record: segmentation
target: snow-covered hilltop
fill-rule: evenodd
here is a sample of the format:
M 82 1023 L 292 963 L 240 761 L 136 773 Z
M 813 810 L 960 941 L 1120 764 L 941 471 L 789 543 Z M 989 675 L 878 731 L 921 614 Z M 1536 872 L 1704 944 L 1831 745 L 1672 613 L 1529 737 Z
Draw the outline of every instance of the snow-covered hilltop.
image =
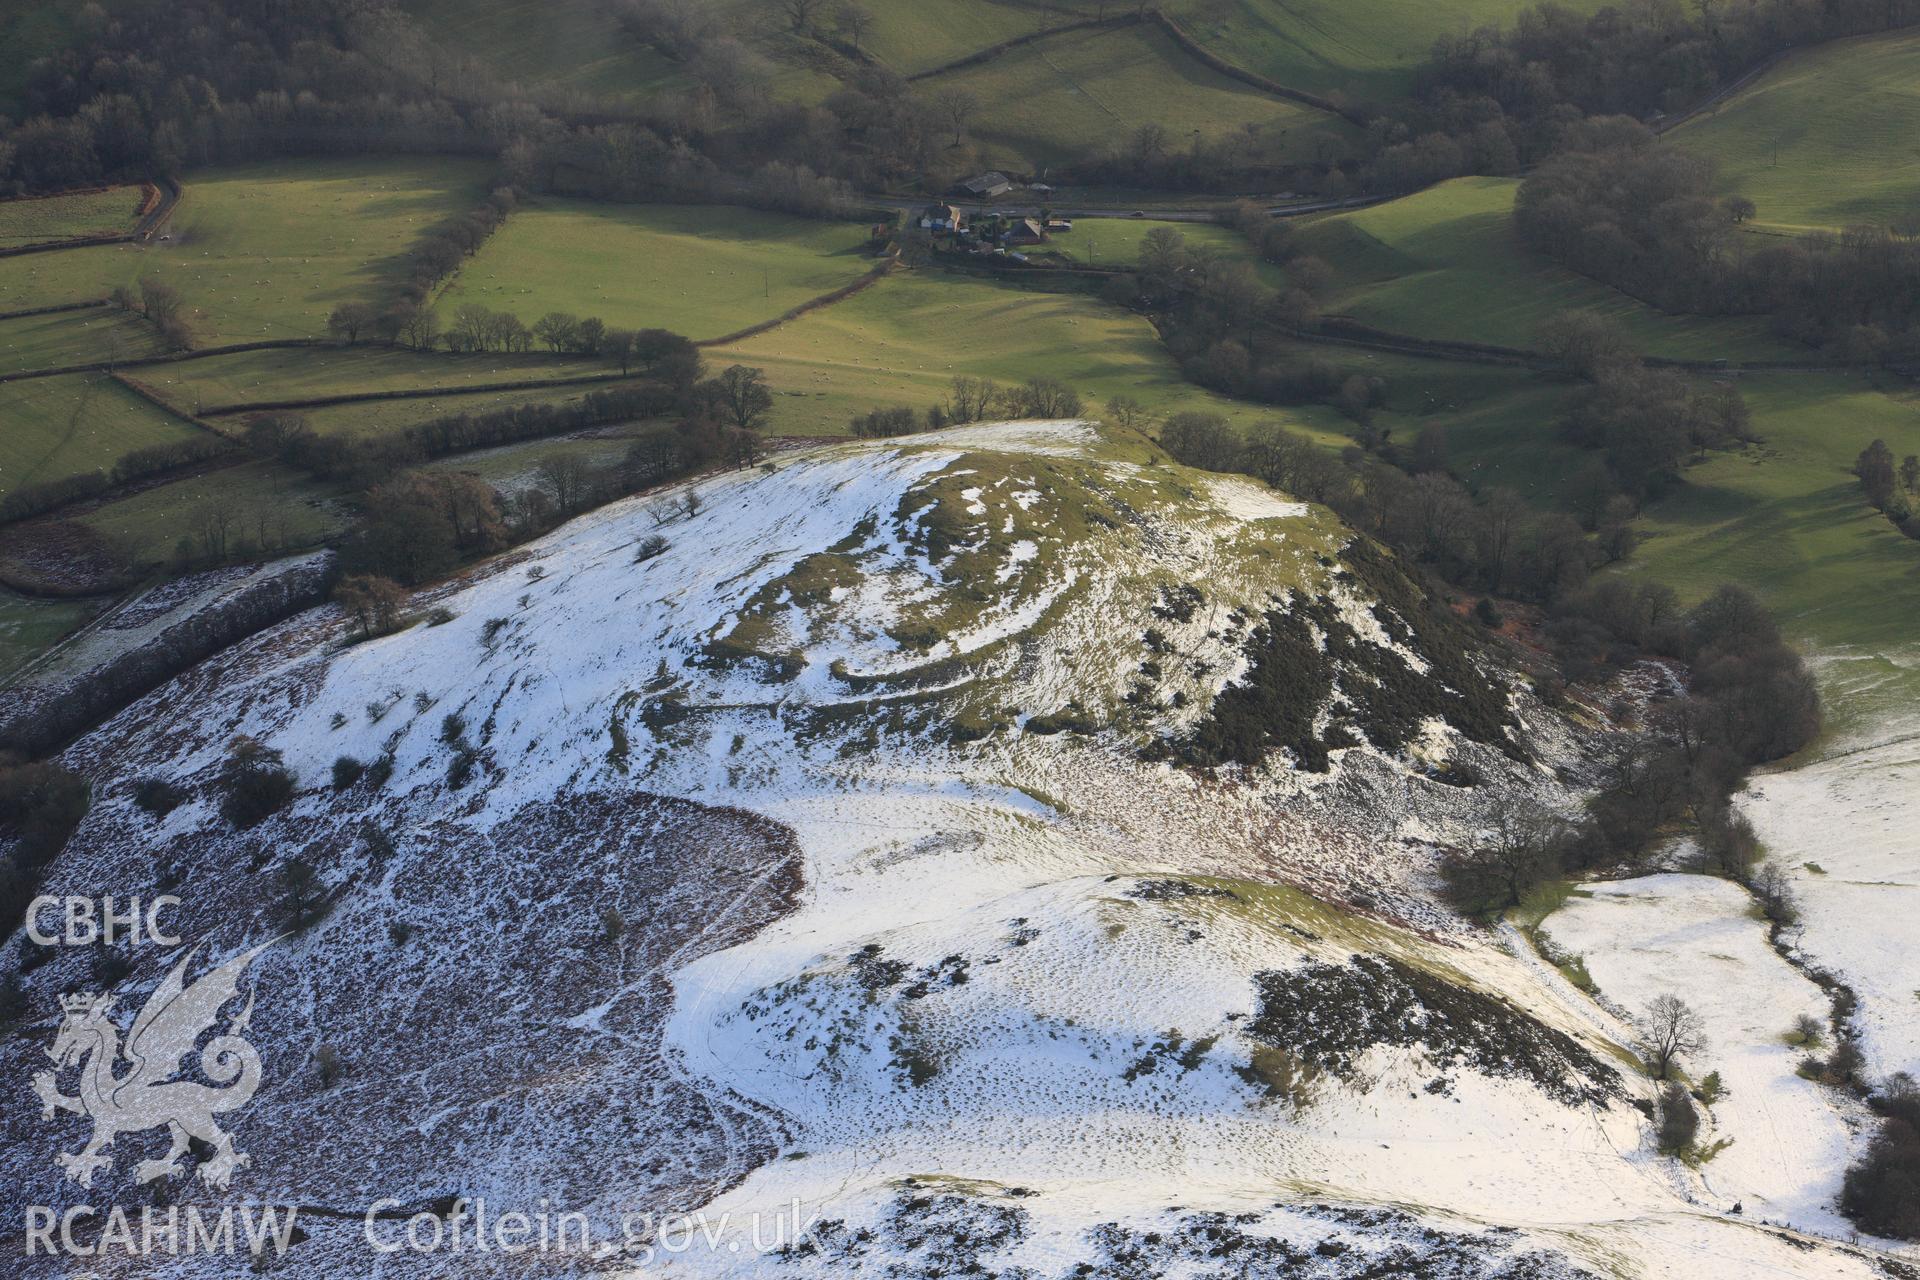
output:
M 1432 849 L 1470 838 L 1495 792 L 1570 804 L 1581 732 L 1543 709 L 1377 552 L 1324 511 L 1174 465 L 1141 435 L 1078 422 L 1022 422 L 830 448 L 603 509 L 418 601 L 415 626 L 356 644 L 336 610 L 311 611 L 196 668 L 71 747 L 66 760 L 95 779 L 96 806 L 49 874 L 51 892 L 176 892 L 181 930 L 229 954 L 285 928 L 285 867 L 296 858 L 319 871 L 327 914 L 261 957 L 253 1025 L 267 1080 L 236 1132 L 253 1159 L 234 1185 L 253 1201 L 314 1209 L 275 1275 L 373 1275 L 359 1215 L 368 1203 L 582 1212 L 612 1241 L 625 1214 L 778 1214 L 797 1201 L 813 1233 L 763 1255 L 733 1236 L 675 1252 L 407 1257 L 391 1274 L 638 1274 L 1150 1276 L 1900 1276 L 1875 1254 L 1739 1218 L 1697 1178 L 1652 1153 L 1649 1099 L 1622 1025 L 1531 954 L 1465 930 L 1430 897 Z M 280 752 L 302 788 L 291 805 L 244 833 L 221 818 L 216 781 L 236 734 Z M 54 1125 L 19 1107 L 3 1117 L 10 1200 L 56 1206 L 88 1200 L 52 1166 Z M 67 954 L 28 975 L 34 992 L 85 986 L 87 960 Z M 133 783 L 158 777 L 188 797 L 158 819 L 132 802 Z M 147 956 L 121 984 L 132 1003 L 164 970 Z M 0 1048 L 23 1079 L 43 1039 Z

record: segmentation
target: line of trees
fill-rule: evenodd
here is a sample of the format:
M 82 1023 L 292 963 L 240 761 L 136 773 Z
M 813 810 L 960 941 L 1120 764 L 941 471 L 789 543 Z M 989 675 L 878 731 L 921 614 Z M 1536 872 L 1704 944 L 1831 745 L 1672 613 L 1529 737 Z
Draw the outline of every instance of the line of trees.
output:
M 1646 121 L 1687 108 L 1774 53 L 1827 40 L 1897 28 L 1920 19 L 1917 0 L 1834 0 L 1812 5 L 1795 0 L 1755 0 L 1737 6 L 1704 0 L 1699 4 L 1655 3 L 1607 6 L 1588 14 L 1547 2 L 1520 11 L 1506 28 L 1489 25 L 1440 36 L 1416 82 L 1413 98 L 1381 113 L 1373 122 L 1365 160 L 1354 168 L 1354 184 L 1370 192 L 1402 192 L 1469 173 L 1510 174 L 1560 151 L 1581 148 L 1589 117 L 1627 116 Z
M 1276 423 L 1255 424 L 1242 433 L 1216 414 L 1189 412 L 1173 415 L 1161 426 L 1160 443 L 1173 457 L 1189 466 L 1244 473 L 1297 497 L 1331 506 L 1352 524 L 1402 551 L 1408 558 L 1452 582 L 1514 598 L 1544 602 L 1584 585 L 1594 569 L 1626 553 L 1632 543 L 1611 527 L 1592 537 L 1573 516 L 1536 510 L 1513 490 L 1495 486 L 1474 494 L 1447 472 L 1444 435 L 1430 431 L 1404 459 L 1398 450 L 1370 453 L 1356 446 L 1340 456 Z
M 1896 465 L 1892 451 L 1883 439 L 1876 438 L 1858 455 L 1853 470 L 1870 504 L 1883 513 L 1908 537 L 1920 539 L 1920 455 L 1908 454 Z
M 1713 161 L 1659 143 L 1647 129 L 1628 119 L 1587 121 L 1565 151 L 1546 162 L 1522 183 L 1516 196 L 1515 225 L 1526 242 L 1575 269 L 1667 310 L 1712 314 L 1766 314 L 1776 333 L 1857 363 L 1920 361 L 1920 315 L 1912 301 L 1920 292 L 1920 218 L 1903 221 L 1899 229 L 1855 226 L 1838 235 L 1817 233 L 1753 248 L 1738 227 L 1757 213 L 1750 200 L 1717 194 Z
M 1742 447 L 1756 440 L 1749 409 L 1734 383 L 1705 381 L 1670 370 L 1647 368 L 1614 323 L 1590 313 L 1567 312 L 1548 319 L 1535 344 L 1586 385 L 1560 420 L 1561 433 L 1575 443 L 1600 452 L 1611 488 L 1637 503 L 1669 485 L 1689 461 L 1702 459 L 1708 451 Z M 1603 504 L 1612 494 L 1604 491 L 1596 496 Z
M 1858 1227 L 1874 1235 L 1907 1240 L 1920 1239 L 1920 1085 L 1906 1072 L 1896 1072 L 1871 1102 L 1882 1118 L 1881 1126 L 1861 1160 L 1848 1170 L 1843 1185 L 1839 1207 Z
M 1003 387 L 987 378 L 960 376 L 953 379 L 949 395 L 929 406 L 922 415 L 905 406 L 876 409 L 850 419 L 849 432 L 859 438 L 885 438 L 986 420 L 1054 420 L 1078 417 L 1083 411 L 1083 399 L 1073 387 L 1056 379 L 1038 376 L 1018 385 Z
M 654 417 L 674 411 L 685 402 L 685 393 L 660 382 L 595 390 L 566 402 L 529 404 L 481 413 L 456 413 L 414 424 L 390 434 L 365 437 L 316 434 L 298 414 L 264 414 L 249 421 L 244 431 L 248 446 L 262 456 L 276 458 L 321 478 L 365 486 L 381 483 L 398 473 L 432 459 L 614 423 Z
M 1769 919 L 1789 925 L 1798 915 L 1786 874 L 1775 864 L 1762 862 L 1759 841 L 1729 802 L 1755 765 L 1790 755 L 1815 737 L 1821 722 L 1817 688 L 1799 656 L 1782 641 L 1769 611 L 1741 587 L 1724 586 L 1692 610 L 1679 609 L 1670 591 L 1657 585 L 1611 579 L 1555 602 L 1549 628 L 1568 676 L 1595 678 L 1627 661 L 1649 655 L 1670 657 L 1688 665 L 1686 689 L 1651 701 L 1628 731 L 1613 734 L 1602 747 L 1585 812 L 1571 819 L 1522 799 L 1496 798 L 1482 841 L 1444 857 L 1439 870 L 1448 898 L 1465 914 L 1495 914 L 1520 904 L 1534 887 L 1557 876 L 1623 869 L 1639 872 L 1662 837 L 1688 829 L 1695 834 L 1705 869 L 1745 884 Z
M 541 462 L 534 485 L 507 498 L 478 477 L 467 473 L 405 471 L 370 487 L 362 501 L 362 513 L 340 549 L 340 568 L 354 586 L 341 602 L 359 617 L 364 631 L 379 617 L 391 617 L 398 584 L 417 586 L 443 577 L 461 564 L 542 534 L 587 508 L 722 464 L 749 466 L 760 457 L 760 440 L 753 432 L 728 426 L 708 416 L 698 415 L 642 428 L 616 464 L 596 466 L 575 455 L 560 454 Z
M 169 350 L 184 350 L 192 346 L 191 326 L 185 311 L 185 301 L 170 283 L 155 276 L 145 276 L 139 280 L 135 289 L 117 285 L 109 294 L 109 304 L 124 312 L 141 316 L 152 325 Z

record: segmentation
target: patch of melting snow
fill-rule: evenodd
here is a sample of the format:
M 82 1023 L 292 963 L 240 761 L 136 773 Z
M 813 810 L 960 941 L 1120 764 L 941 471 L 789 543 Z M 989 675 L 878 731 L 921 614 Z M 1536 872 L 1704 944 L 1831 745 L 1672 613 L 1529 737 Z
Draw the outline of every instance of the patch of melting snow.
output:
M 1023 539 L 1014 543 L 1009 549 L 1005 562 L 996 570 L 995 583 L 1004 584 L 1020 572 L 1020 566 L 1034 560 L 1038 554 L 1038 545 L 1034 540 Z
M 915 442 L 924 442 L 944 448 L 1017 450 L 1024 453 L 1052 456 L 1070 456 L 1082 453 L 1097 440 L 1095 432 L 1089 421 L 1070 420 L 1038 420 L 966 425 L 926 433 L 912 437 Z
M 1291 519 L 1306 515 L 1310 508 L 1306 503 L 1282 499 L 1271 490 L 1239 476 L 1209 476 L 1207 480 L 1215 505 L 1228 514 L 1242 520 Z

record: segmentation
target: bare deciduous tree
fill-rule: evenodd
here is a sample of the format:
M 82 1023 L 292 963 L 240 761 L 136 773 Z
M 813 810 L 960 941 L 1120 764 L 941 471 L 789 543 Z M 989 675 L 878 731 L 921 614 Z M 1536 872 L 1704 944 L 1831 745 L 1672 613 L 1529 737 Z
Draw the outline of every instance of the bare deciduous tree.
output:
M 571 454 L 563 454 L 550 457 L 542 461 L 537 469 L 537 475 L 540 482 L 552 495 L 555 504 L 561 512 L 571 514 L 584 504 L 590 480 L 589 470 L 583 459 Z
M 794 32 L 805 32 L 811 28 L 816 17 L 824 6 L 824 0 L 778 0 L 777 6 L 779 11 L 786 16 Z
M 849 3 L 842 5 L 836 12 L 836 28 L 858 52 L 866 35 L 871 32 L 874 20 L 872 13 L 859 4 Z
M 953 379 L 949 413 L 950 420 L 955 423 L 969 423 L 982 420 L 999 393 L 998 386 L 989 379 L 960 376 Z
M 1789 875 L 1779 862 L 1769 861 L 1762 864 L 1754 871 L 1748 886 L 1769 921 L 1776 924 L 1791 925 L 1799 920 L 1798 900 Z
M 973 95 L 963 90 L 951 89 L 939 94 L 934 101 L 936 116 L 952 135 L 952 145 L 958 147 L 962 143 L 966 125 L 977 109 L 977 102 Z
M 1660 996 L 1651 1002 L 1639 1022 L 1639 1028 L 1647 1044 L 1650 1064 L 1657 1079 L 1666 1080 L 1677 1060 L 1704 1052 L 1708 1043 L 1700 1015 L 1677 996 L 1669 993 Z

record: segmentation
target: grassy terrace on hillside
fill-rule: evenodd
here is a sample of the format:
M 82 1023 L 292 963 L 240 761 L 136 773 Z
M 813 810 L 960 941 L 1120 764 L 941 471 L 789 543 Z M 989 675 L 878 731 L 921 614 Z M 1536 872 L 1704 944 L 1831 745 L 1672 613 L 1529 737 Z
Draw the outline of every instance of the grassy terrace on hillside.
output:
M 1532 347 L 1540 324 L 1558 311 L 1573 309 L 1601 313 L 1620 323 L 1645 354 L 1675 358 L 1753 360 L 1806 358 L 1808 353 L 1771 338 L 1760 318 L 1722 319 L 1669 315 L 1551 262 L 1520 243 L 1510 219 L 1516 180 L 1466 177 L 1381 205 L 1318 219 L 1302 229 L 1302 249 L 1325 259 L 1334 268 L 1336 289 L 1327 308 L 1378 328 L 1416 337 Z
M 0 372 L 7 373 L 160 354 L 163 347 L 153 326 L 139 318 L 112 308 L 93 308 L 0 320 Z
M 440 387 L 456 393 L 464 385 L 556 378 L 618 371 L 599 361 L 497 353 L 461 355 L 368 345 L 355 347 L 277 348 L 206 357 L 137 371 L 141 379 L 186 409 L 385 391 Z
M 1859 223 L 1888 224 L 1902 215 L 1920 216 L 1920 50 L 1920 31 L 1909 31 L 1838 41 L 1795 53 L 1710 114 L 1683 126 L 1670 136 L 1674 145 L 1719 159 L 1722 185 L 1755 201 L 1758 223 L 1795 227 L 1839 227 Z
M 849 416 L 878 407 L 906 404 L 918 410 L 946 396 L 954 376 L 988 377 L 1005 386 L 1033 377 L 1053 377 L 1079 390 L 1092 412 L 1109 396 L 1129 395 L 1158 414 L 1190 409 L 1219 411 L 1237 422 L 1284 418 L 1331 441 L 1341 434 L 1334 414 L 1323 409 L 1285 410 L 1225 400 L 1186 383 L 1145 319 L 1081 295 L 1027 291 L 1011 283 L 925 271 L 896 275 L 859 294 L 735 345 L 706 352 L 710 365 L 738 362 L 764 367 L 776 396 L 769 429 L 775 433 L 834 434 L 845 432 Z
M 0 259 L 0 311 L 99 297 L 116 285 L 131 285 L 147 274 L 166 280 L 181 291 L 197 342 L 208 345 L 266 338 L 324 336 L 326 318 L 341 301 L 383 301 L 405 279 L 405 254 L 428 226 L 471 207 L 484 195 L 488 168 L 475 161 L 412 158 L 288 161 L 190 173 L 184 179 L 186 194 L 171 224 L 171 240 L 144 245 L 93 247 Z
M 599 317 L 612 327 L 668 329 L 696 340 L 714 338 L 774 317 L 807 300 L 849 284 L 872 267 L 865 227 L 729 207 L 616 205 L 554 200 L 520 209 L 461 270 L 437 301 L 438 313 L 447 321 L 460 304 L 473 303 L 518 315 L 528 325 L 552 310 Z
M 1338 92 L 1356 100 L 1376 100 L 1407 94 L 1415 71 L 1430 58 L 1432 45 L 1439 35 L 1488 24 L 1507 26 L 1528 0 L 1456 0 L 1442 5 L 1423 0 L 1172 0 L 1164 6 L 1198 41 L 1223 58 L 1288 86 L 1324 94 Z M 1599 7 L 1595 0 L 1578 0 L 1564 7 L 1582 11 Z
M 136 185 L 122 185 L 95 191 L 35 198 L 0 201 L 0 248 L 83 236 L 108 235 L 130 231 L 145 191 Z
M 992 161 L 1034 171 L 1121 143 L 1142 124 L 1157 123 L 1165 129 L 1171 145 L 1182 146 L 1193 134 L 1218 138 L 1249 124 L 1268 131 L 1284 130 L 1290 151 L 1304 159 L 1314 157 L 1323 145 L 1344 152 L 1352 127 L 1336 117 L 1263 92 L 1216 73 L 1180 49 L 1158 27 L 1134 26 L 1098 32 L 1080 32 L 1019 47 L 996 59 L 921 82 L 931 88 L 965 90 L 980 104 L 968 128 Z
M 201 432 L 156 408 L 103 375 L 79 374 L 0 385 L 0 491 L 0 496 L 26 485 L 50 482 L 96 469 L 109 469 L 127 451 L 199 437 Z

